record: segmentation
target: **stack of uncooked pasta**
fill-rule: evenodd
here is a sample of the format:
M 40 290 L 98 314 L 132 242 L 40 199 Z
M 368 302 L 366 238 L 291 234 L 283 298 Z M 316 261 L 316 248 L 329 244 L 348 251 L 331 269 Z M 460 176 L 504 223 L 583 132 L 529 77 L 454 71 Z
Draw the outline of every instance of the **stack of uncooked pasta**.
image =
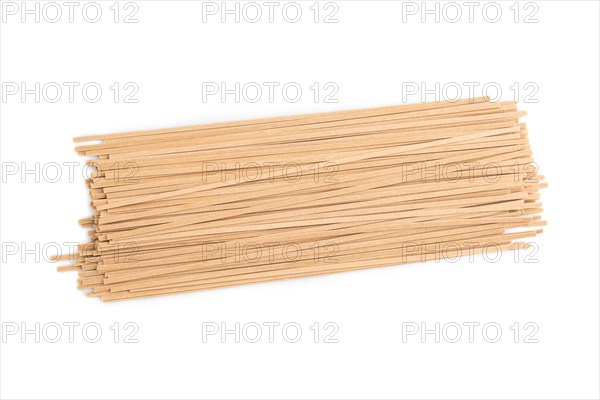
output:
M 483 253 L 479 259 L 528 246 L 525 240 L 541 232 L 539 190 L 545 186 L 533 163 L 526 127 L 514 102 L 490 102 L 483 98 L 446 103 L 428 103 L 285 117 L 75 138 L 77 142 L 101 141 L 76 148 L 95 169 L 88 182 L 94 215 L 79 222 L 90 229 L 91 243 L 79 246 L 79 254 L 56 257 L 61 260 L 72 258 L 72 263 L 58 270 L 79 270 L 78 288 L 89 289 L 88 295 L 114 300 L 184 292 L 447 258 Z

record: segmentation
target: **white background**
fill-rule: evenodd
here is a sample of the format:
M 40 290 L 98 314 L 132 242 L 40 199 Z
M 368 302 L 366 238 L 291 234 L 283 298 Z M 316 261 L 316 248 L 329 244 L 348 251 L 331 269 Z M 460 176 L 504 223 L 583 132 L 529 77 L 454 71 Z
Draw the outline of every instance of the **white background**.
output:
M 516 82 L 536 161 L 551 186 L 541 195 L 549 225 L 538 239 L 537 263 L 515 262 L 507 252 L 498 263 L 487 263 L 480 256 L 473 262 L 419 264 L 109 304 L 85 297 L 75 286 L 76 273 L 57 273 L 54 264 L 29 256 L 3 254 L 1 273 L 1 321 L 5 324 L 96 323 L 104 330 L 99 343 L 87 343 L 76 328 L 74 343 L 68 342 L 66 326 L 58 344 L 12 334 L 1 345 L 1 397 L 6 398 L 395 398 L 599 398 L 599 301 L 598 216 L 599 3 L 537 1 L 536 24 L 522 21 L 532 11 L 522 4 L 515 24 L 513 2 L 499 2 L 503 15 L 496 24 L 482 18 L 482 3 L 475 11 L 473 24 L 465 14 L 457 24 L 404 14 L 402 2 L 337 2 L 336 23 L 313 22 L 312 1 L 300 4 L 304 13 L 298 23 L 285 22 L 277 8 L 274 22 L 240 23 L 211 16 L 203 23 L 201 2 L 138 1 L 137 24 L 113 23 L 112 2 L 100 2 L 104 14 L 98 23 L 85 22 L 78 7 L 71 24 L 65 16 L 56 24 L 8 15 L 1 27 L 1 82 L 28 83 L 97 82 L 104 90 L 98 103 L 87 102 L 76 89 L 73 104 L 65 97 L 55 103 L 17 95 L 3 99 L 1 106 L 1 157 L 4 170 L 15 164 L 82 162 L 73 151 L 73 136 L 220 121 L 417 102 L 419 95 L 403 99 L 403 83 L 479 83 L 502 87 L 502 99 L 514 99 Z M 79 167 L 73 183 L 65 176 L 55 184 L 19 174 L 6 177 L 1 194 L 1 241 L 27 247 L 85 240 L 87 234 L 76 222 L 89 214 L 88 196 Z M 273 104 L 265 98 L 255 103 L 214 96 L 203 103 L 202 82 L 296 82 L 304 89 L 301 100 L 293 104 L 277 95 Z M 278 329 L 272 344 L 265 336 L 256 344 L 213 336 L 202 342 L 202 323 L 298 323 L 304 331 L 298 343 L 287 343 Z M 466 327 L 459 343 L 436 342 L 431 334 L 423 344 L 418 335 L 402 340 L 402 322 L 436 324 L 478 322 L 473 344 L 468 340 Z M 137 103 L 114 102 L 109 88 L 114 82 L 138 84 Z M 309 88 L 314 82 L 338 84 L 337 103 L 315 102 Z M 113 323 L 137 323 L 139 343 L 113 343 Z M 337 343 L 313 343 L 313 323 L 337 323 Z M 491 321 L 502 327 L 502 338 L 496 343 L 487 343 L 480 326 Z M 524 323 L 537 324 L 536 343 L 524 343 Z M 524 99 L 526 82 L 539 89 L 531 99 Z M 522 333 L 516 344 L 510 326 L 518 322 Z

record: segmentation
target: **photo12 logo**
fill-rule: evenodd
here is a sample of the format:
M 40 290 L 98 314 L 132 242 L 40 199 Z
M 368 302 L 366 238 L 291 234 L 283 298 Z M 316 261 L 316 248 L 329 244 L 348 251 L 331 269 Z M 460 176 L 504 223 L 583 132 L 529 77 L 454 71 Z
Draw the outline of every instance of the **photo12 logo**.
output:
M 331 344 L 332 343 L 339 343 L 339 339 L 335 336 L 339 333 L 340 328 L 338 324 L 334 322 L 303 324 L 291 321 L 292 322 L 247 322 L 243 323 L 239 322 L 230 323 L 202 322 L 202 343 L 220 342 L 221 343 L 292 343 L 306 342 Z
M 45 243 L 37 242 L 30 243 L 26 242 L 19 242 L 3 241 L 0 246 L 1 260 L 4 265 L 10 262 L 31 263 L 48 263 L 55 262 L 57 258 L 64 258 L 73 262 L 76 253 L 81 243 L 75 242 L 62 242 L 64 243 L 52 242 Z
M 1 89 L 1 95 L 2 103 L 14 102 L 27 103 L 77 103 L 81 102 L 90 103 L 97 103 L 104 99 L 116 103 L 138 103 L 139 99 L 137 98 L 140 88 L 138 84 L 134 82 L 113 82 L 109 84 L 103 84 L 91 81 L 85 82 L 69 81 L 71 82 L 2 82 Z
M 336 2 L 279 2 L 275 1 L 259 2 L 250 1 L 246 2 L 233 1 L 211 2 L 202 2 L 202 23 L 216 22 L 221 23 L 268 23 L 283 22 L 293 24 L 303 21 L 318 23 L 334 24 L 339 22 L 338 15 L 341 6 Z
M 198 252 L 202 262 L 218 260 L 222 263 L 231 263 L 236 264 L 241 262 L 253 264 L 262 263 L 284 262 L 289 263 L 311 260 L 316 263 L 324 263 L 333 264 L 339 261 L 336 257 L 339 251 L 339 245 L 333 241 L 321 242 L 314 242 L 303 243 L 293 242 L 269 242 L 265 243 L 251 242 L 220 242 L 202 243 Z
M 445 2 L 435 1 L 423 1 L 419 2 L 411 1 L 402 1 L 402 23 L 416 22 L 421 23 L 471 23 L 482 22 L 494 24 L 504 20 L 511 21 L 516 24 L 519 23 L 534 24 L 539 23 L 538 15 L 540 10 L 540 5 L 536 2 L 518 2 L 504 1 L 496 2 L 492 1 L 488 2 L 469 1 L 461 2 L 449 1 Z
M 103 324 L 96 322 L 75 322 L 71 321 L 59 322 L 52 321 L 43 323 L 39 322 L 2 322 L 1 333 L 3 344 L 18 343 L 75 343 L 79 342 L 92 343 L 96 343 L 110 341 L 114 343 L 139 343 L 139 339 L 136 337 L 140 329 L 138 324 L 134 322 Z
M 294 162 L 275 161 L 253 162 L 226 161 L 224 162 L 201 162 L 199 166 L 202 176 L 203 183 L 216 180 L 223 183 L 230 182 L 240 183 L 261 181 L 264 182 L 279 182 L 283 181 L 289 183 L 311 182 L 329 184 L 340 182 L 336 176 L 339 171 L 339 165 L 334 162 L 325 161 L 309 164 L 304 166 Z
M 5 161 L 0 164 L 0 178 L 2 183 L 20 183 L 24 184 L 33 183 L 37 184 L 42 183 L 56 184 L 62 182 L 74 183 L 77 179 L 86 181 L 94 177 L 95 182 L 108 181 L 116 183 L 137 183 L 136 175 L 139 169 L 136 163 L 127 161 L 106 163 L 103 167 L 97 162 L 92 160 L 84 163 L 80 162 L 71 162 L 65 161 L 60 163 L 55 161 L 45 162 L 25 162 Z
M 425 343 L 474 343 L 478 342 L 493 343 L 497 343 L 503 340 L 509 340 L 515 343 L 539 343 L 539 339 L 536 337 L 540 329 L 538 324 L 534 322 L 529 322 L 523 323 L 515 322 L 509 325 L 503 325 L 499 323 L 491 321 L 492 322 L 447 322 L 443 323 L 439 322 L 430 323 L 424 322 L 419 323 L 415 322 L 402 322 L 402 343 L 416 342 Z
M 206 103 L 210 101 L 219 101 L 222 103 L 232 102 L 239 103 L 273 103 L 281 101 L 288 103 L 296 103 L 300 101 L 304 98 L 308 97 L 315 103 L 338 103 L 339 100 L 337 96 L 340 90 L 339 84 L 333 82 L 324 82 L 326 83 L 315 82 L 308 85 L 292 81 L 284 82 L 202 82 L 202 102 Z
M 535 82 L 530 81 L 526 82 L 512 82 L 508 84 L 490 81 L 486 82 L 479 82 L 473 81 L 471 82 L 403 82 L 401 89 L 403 103 L 412 102 L 426 102 L 430 101 L 439 102 L 447 102 L 451 103 L 463 99 L 472 99 L 483 96 L 488 97 L 490 102 L 497 102 L 503 100 L 511 100 L 515 102 L 530 103 L 539 103 L 539 98 L 540 86 Z
M 52 1 L 43 2 L 35 1 L 2 1 L 0 9 L 2 14 L 1 23 L 47 23 L 51 24 L 62 23 L 74 23 L 81 22 L 93 24 L 106 20 L 115 23 L 121 23 L 134 24 L 139 22 L 138 15 L 140 8 L 139 3 L 130 1 L 126 2 L 114 1 L 85 2 L 71 1 L 58 2 Z
M 130 263 L 137 262 L 136 255 L 139 249 L 137 243 L 131 242 L 116 243 L 107 245 L 101 250 L 97 249 L 94 243 L 65 242 L 61 243 L 55 242 L 49 242 L 45 243 L 37 242 L 25 242 L 3 241 L 0 245 L 0 258 L 3 264 L 14 263 L 26 264 L 53 263 L 64 261 L 74 263 L 83 261 L 80 257 L 95 257 L 106 254 L 105 259 L 115 263 Z M 81 269 L 69 265 L 56 267 L 59 271 L 64 270 Z M 93 219 L 84 219 L 79 221 L 85 226 L 91 224 Z

